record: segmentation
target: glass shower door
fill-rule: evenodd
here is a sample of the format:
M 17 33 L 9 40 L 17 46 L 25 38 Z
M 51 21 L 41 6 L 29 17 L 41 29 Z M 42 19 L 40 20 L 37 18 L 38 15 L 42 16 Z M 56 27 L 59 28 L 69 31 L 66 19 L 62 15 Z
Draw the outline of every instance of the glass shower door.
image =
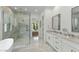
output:
M 25 46 L 29 44 L 30 40 L 30 32 L 29 19 L 29 15 L 24 15 L 24 17 L 20 22 L 20 32 L 22 40 L 25 45 Z

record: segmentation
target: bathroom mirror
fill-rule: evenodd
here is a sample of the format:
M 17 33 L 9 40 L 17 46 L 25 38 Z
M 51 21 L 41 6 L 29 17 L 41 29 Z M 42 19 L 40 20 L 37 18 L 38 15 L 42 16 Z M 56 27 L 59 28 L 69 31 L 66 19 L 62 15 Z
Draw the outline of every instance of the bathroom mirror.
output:
M 56 14 L 58 15 L 52 17 L 52 29 L 59 30 L 60 30 L 60 14 Z
M 71 12 L 72 14 L 71 13 L 72 18 L 71 22 L 72 26 L 72 32 L 79 32 L 79 6 L 72 8 Z

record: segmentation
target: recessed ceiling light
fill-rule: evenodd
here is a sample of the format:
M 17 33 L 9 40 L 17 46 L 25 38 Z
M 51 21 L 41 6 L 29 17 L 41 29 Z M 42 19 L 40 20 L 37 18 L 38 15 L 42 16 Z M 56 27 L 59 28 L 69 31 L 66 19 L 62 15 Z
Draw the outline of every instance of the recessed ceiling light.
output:
M 38 12 L 38 9 L 35 9 L 35 12 Z
M 25 11 L 27 11 L 27 8 L 25 8 Z
M 15 9 L 17 9 L 16 6 Z

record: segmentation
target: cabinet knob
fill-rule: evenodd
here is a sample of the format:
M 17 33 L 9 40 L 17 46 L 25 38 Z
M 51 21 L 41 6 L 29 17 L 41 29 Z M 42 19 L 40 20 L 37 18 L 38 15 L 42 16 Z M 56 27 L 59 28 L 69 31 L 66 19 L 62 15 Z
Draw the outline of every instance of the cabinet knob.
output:
M 71 52 L 77 52 L 75 51 L 71 49 Z
M 47 38 L 50 39 L 50 37 Z
M 56 41 L 55 43 L 58 44 L 60 43 Z
M 56 49 L 59 49 L 57 46 Z

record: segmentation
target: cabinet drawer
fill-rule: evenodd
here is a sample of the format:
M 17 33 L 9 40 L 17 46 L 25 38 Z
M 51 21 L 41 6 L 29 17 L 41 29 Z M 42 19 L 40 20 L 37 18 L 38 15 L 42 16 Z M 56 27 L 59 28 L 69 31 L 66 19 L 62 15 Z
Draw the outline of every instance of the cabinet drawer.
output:
M 54 40 L 54 41 L 56 45 L 61 45 L 61 40 L 57 39 Z
M 59 41 L 55 40 L 54 45 L 55 45 L 55 49 L 60 52 L 61 50 L 62 44 L 61 46 L 61 41 L 57 40 Z
M 55 45 L 55 47 L 53 48 L 57 49 L 55 50 L 61 52 L 62 51 L 61 46 L 62 45 Z
M 59 41 L 55 41 L 55 44 L 60 45 L 62 43 Z
M 77 50 L 73 48 L 72 49 L 71 47 L 70 52 L 77 52 Z
M 65 44 L 62 44 L 62 51 L 65 52 L 69 52 L 70 51 L 70 47 Z
M 78 50 L 75 48 L 74 48 L 71 46 L 64 43 L 62 43 L 62 51 L 65 52 L 78 52 L 79 50 Z
M 70 47 L 70 52 L 79 52 L 79 50 L 71 46 Z

